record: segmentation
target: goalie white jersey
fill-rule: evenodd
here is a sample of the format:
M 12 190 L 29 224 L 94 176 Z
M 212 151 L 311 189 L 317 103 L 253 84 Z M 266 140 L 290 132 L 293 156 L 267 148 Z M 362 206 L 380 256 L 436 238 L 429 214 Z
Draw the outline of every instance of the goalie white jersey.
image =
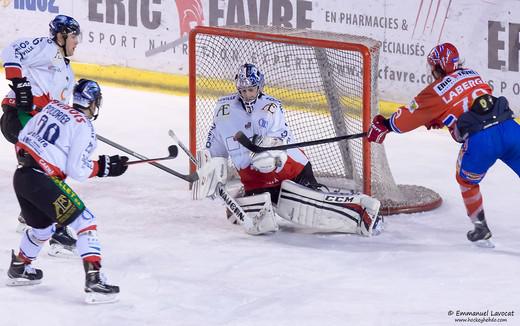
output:
M 83 181 L 97 173 L 97 162 L 90 160 L 91 155 L 97 146 L 96 135 L 91 121 L 82 113 L 69 106 L 57 101 L 52 101 L 30 120 L 20 133 L 17 149 L 23 149 L 30 154 L 48 175 L 64 179 L 67 175 L 78 181 Z
M 246 111 L 237 93 L 219 99 L 214 110 L 213 124 L 208 134 L 206 145 L 213 157 L 229 157 L 237 170 L 246 191 L 254 189 L 276 187 L 284 180 L 295 178 L 303 169 L 305 165 L 309 162 L 303 151 L 297 148 L 287 150 L 288 158 L 282 170 L 278 172 L 262 173 L 251 168 L 251 152 L 234 140 L 234 135 L 241 130 L 245 135 L 252 139 L 255 134 L 261 137 L 273 137 L 282 139 L 286 143 L 291 143 L 295 141 L 291 131 L 286 123 L 284 110 L 279 100 L 264 94 L 259 95 L 250 114 Z
M 51 100 L 56 100 L 70 104 L 72 94 L 75 81 L 68 59 L 64 58 L 55 42 L 51 39 L 46 37 L 28 38 L 19 39 L 4 48 L 2 52 L 2 59 L 4 63 L 5 73 L 7 79 L 26 77 L 31 84 L 34 104 L 40 108 L 44 106 Z M 5 104 L 10 104 L 9 99 L 15 99 L 14 91 L 10 91 L 7 95 Z

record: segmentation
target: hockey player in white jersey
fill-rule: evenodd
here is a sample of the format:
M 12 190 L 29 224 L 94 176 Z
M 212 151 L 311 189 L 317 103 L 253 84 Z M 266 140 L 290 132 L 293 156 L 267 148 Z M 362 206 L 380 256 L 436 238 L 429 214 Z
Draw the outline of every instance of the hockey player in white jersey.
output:
M 245 191 L 245 196 L 235 199 L 254 222 L 254 228 L 246 229 L 247 234 L 261 234 L 278 230 L 275 214 L 288 221 L 322 231 L 354 233 L 370 236 L 377 218 L 380 204 L 378 200 L 362 194 L 350 192 L 327 192 L 315 179 L 311 164 L 303 151 L 299 148 L 289 149 L 285 151 L 270 151 L 254 154 L 234 140 L 234 135 L 240 130 L 258 145 L 267 146 L 276 146 L 295 142 L 292 132 L 286 122 L 284 110 L 280 101 L 264 93 L 264 76 L 255 65 L 247 63 L 241 66 L 235 78 L 238 92 L 219 99 L 215 107 L 213 123 L 206 142 L 206 150 L 198 153 L 198 169 L 199 179 L 193 187 L 194 198 L 216 197 L 217 184 L 225 184 L 227 176 L 225 172 L 228 158 L 233 162 Z M 272 203 L 277 204 L 274 209 Z
M 88 303 L 113 302 L 116 298 L 120 287 L 107 284 L 100 273 L 101 263 L 101 248 L 97 235 L 96 217 L 85 205 L 75 192 L 65 182 L 66 176 L 82 182 L 91 177 L 113 177 L 122 175 L 126 170 L 128 157 L 101 155 L 97 161 L 89 159 L 96 148 L 96 135 L 91 121 L 97 117 L 101 103 L 101 91 L 97 82 L 81 79 L 74 89 L 73 108 L 58 101 L 52 101 L 30 120 L 21 132 L 16 146 L 19 166 L 14 175 L 13 182 L 16 195 L 27 223 L 31 228 L 23 232 L 18 254 L 12 253 L 12 259 L 8 273 L 7 285 L 28 285 L 40 283 L 44 273 L 39 269 L 33 268 L 31 264 L 37 257 L 42 247 L 51 236 L 57 223 L 69 226 L 77 233 L 77 250 L 83 261 L 86 276 L 85 287 Z
M 6 78 L 11 82 L 11 90 L 2 102 L 3 114 L 0 120 L 1 131 L 7 140 L 14 144 L 17 140 L 19 132 L 31 117 L 52 100 L 57 100 L 69 105 L 75 80 L 68 57 L 73 55 L 79 42 L 80 32 L 80 26 L 74 18 L 63 15 L 57 15 L 49 24 L 50 37 L 28 38 L 18 39 L 3 49 L 2 58 Z M 55 256 L 73 256 L 75 252 L 75 240 L 64 227 L 58 226 L 50 242 L 51 248 L 49 254 Z M 19 218 L 21 223 L 18 229 L 22 230 L 25 225 L 21 214 Z

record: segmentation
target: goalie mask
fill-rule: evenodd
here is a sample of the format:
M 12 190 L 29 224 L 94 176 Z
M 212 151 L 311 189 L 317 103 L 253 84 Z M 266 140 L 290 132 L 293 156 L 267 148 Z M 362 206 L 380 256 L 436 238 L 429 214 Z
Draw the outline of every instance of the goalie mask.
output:
M 236 85 L 239 95 L 241 99 L 244 104 L 245 108 L 248 113 L 252 112 L 254 104 L 262 92 L 264 84 L 264 75 L 259 71 L 257 67 L 253 64 L 246 63 L 240 67 L 238 72 L 235 77 Z
M 85 79 L 80 79 L 74 88 L 73 95 L 73 107 L 78 110 L 80 110 L 91 120 L 95 120 L 99 114 L 99 110 L 102 104 L 102 96 L 100 87 L 98 83 L 94 81 Z

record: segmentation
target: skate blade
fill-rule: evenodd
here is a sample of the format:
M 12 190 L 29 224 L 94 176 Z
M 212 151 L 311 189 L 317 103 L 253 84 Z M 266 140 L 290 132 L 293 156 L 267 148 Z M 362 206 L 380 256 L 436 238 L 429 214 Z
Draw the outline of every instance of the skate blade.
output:
M 6 282 L 6 285 L 9 286 L 26 286 L 39 284 L 41 283 L 41 279 L 39 280 L 30 280 L 23 278 L 8 278 Z
M 51 244 L 48 253 L 48 255 L 53 257 L 60 258 L 72 259 L 79 258 L 79 256 L 76 249 L 72 250 L 72 251 L 62 246 L 55 244 Z
M 29 227 L 28 225 L 23 223 L 19 223 L 17 226 L 16 231 L 18 233 L 22 233 L 26 231 L 28 229 L 30 229 L 30 225 Z
M 86 304 L 103 304 L 116 302 L 120 299 L 119 298 L 117 293 L 111 294 L 104 294 L 92 292 L 88 293 L 86 293 L 85 300 Z
M 473 243 L 478 247 L 485 248 L 495 248 L 495 244 L 490 240 L 488 239 L 486 240 L 479 240 Z

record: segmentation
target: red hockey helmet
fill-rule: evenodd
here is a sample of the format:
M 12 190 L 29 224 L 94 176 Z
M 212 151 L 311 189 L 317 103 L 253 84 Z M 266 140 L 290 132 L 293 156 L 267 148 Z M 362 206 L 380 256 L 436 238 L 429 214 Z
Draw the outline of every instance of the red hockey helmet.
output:
M 444 43 L 434 47 L 430 52 L 427 57 L 427 61 L 430 66 L 432 71 L 437 71 L 441 70 L 445 74 L 449 74 L 459 68 L 459 63 L 460 59 L 458 50 L 453 44 L 449 43 Z

